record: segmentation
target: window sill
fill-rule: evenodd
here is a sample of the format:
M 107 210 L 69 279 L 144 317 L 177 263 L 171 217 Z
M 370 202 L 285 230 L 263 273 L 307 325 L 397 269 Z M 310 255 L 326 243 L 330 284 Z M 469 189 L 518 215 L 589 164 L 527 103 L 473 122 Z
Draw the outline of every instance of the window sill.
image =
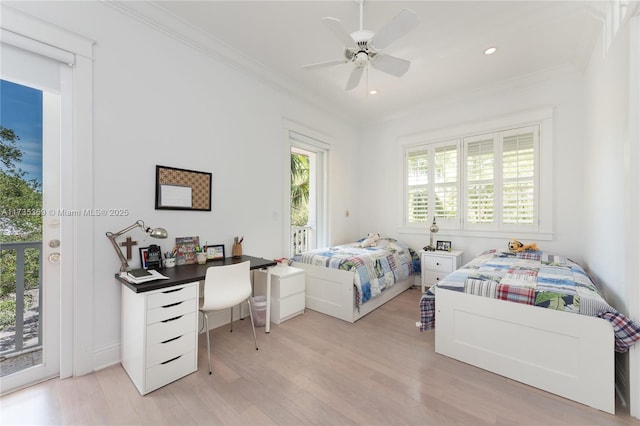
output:
M 455 230 L 443 229 L 441 228 L 434 236 L 442 236 L 463 237 L 480 238 L 503 239 L 517 239 L 528 240 L 549 241 L 553 240 L 553 233 L 549 232 L 530 232 L 508 231 L 489 231 L 467 230 Z M 430 234 L 426 229 L 409 227 L 401 227 L 397 230 L 399 234 L 408 234 L 424 236 L 425 235 L 429 236 Z

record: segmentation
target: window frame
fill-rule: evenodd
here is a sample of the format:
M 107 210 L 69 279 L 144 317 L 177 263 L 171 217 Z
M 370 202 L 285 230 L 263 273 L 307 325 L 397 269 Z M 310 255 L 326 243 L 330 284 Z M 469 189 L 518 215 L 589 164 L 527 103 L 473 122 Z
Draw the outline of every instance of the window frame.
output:
M 444 235 L 457 236 L 495 238 L 513 238 L 547 240 L 553 239 L 553 136 L 553 108 L 541 108 L 497 118 L 445 128 L 437 131 L 401 137 L 397 140 L 403 163 L 402 187 L 403 209 L 398 232 L 402 234 L 427 234 L 427 223 L 408 223 L 408 174 L 407 153 L 411 150 L 415 151 L 456 139 L 460 140 L 458 155 L 458 198 L 457 221 L 443 221 L 437 218 L 438 225 Z M 473 137 L 526 128 L 533 126 L 538 126 L 537 149 L 534 149 L 535 173 L 534 180 L 536 200 L 534 206 L 535 219 L 533 225 L 504 225 L 488 227 L 472 226 L 466 223 L 466 212 L 467 198 L 466 185 L 467 173 L 466 164 L 467 146 L 465 141 Z M 500 201 L 499 206 L 501 219 L 503 206 Z M 502 150 L 497 155 L 502 156 Z

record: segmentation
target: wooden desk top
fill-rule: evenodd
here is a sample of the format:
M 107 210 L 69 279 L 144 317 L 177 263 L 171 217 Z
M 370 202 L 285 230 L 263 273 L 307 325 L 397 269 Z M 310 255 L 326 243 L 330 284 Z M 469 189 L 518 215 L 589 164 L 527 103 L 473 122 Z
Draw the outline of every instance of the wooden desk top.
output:
M 251 270 L 268 268 L 277 264 L 276 260 L 272 260 L 243 255 L 239 258 L 228 257 L 224 259 L 216 260 L 211 260 L 204 264 L 194 264 L 177 266 L 173 268 L 165 268 L 159 271 L 163 275 L 170 278 L 145 282 L 138 284 L 131 283 L 119 277 L 119 273 L 115 274 L 116 278 L 123 284 L 136 293 L 140 293 L 169 287 L 196 281 L 200 281 L 205 279 L 206 272 L 209 267 L 222 266 L 250 261 L 250 268 Z

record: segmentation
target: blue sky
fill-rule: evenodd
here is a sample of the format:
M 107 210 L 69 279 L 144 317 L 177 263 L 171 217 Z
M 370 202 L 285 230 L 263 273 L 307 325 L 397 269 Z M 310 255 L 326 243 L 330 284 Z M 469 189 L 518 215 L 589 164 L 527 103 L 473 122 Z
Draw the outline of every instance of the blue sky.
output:
M 17 147 L 23 151 L 22 162 L 19 167 L 26 172 L 26 180 L 35 179 L 42 184 L 42 91 L 10 82 L 0 79 L 0 125 L 13 130 L 20 138 L 17 142 Z

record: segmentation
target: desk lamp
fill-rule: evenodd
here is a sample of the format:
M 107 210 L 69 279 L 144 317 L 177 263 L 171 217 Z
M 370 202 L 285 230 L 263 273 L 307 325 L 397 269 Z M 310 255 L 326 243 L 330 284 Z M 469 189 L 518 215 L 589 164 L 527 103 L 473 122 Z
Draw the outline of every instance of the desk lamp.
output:
M 139 220 L 130 226 L 116 233 L 106 232 L 106 236 L 108 237 L 112 244 L 121 262 L 120 272 L 125 272 L 130 269 L 127 260 L 115 240 L 120 236 L 136 228 L 140 228 L 142 229 L 153 238 L 158 238 L 162 239 L 167 238 L 168 232 L 163 228 L 153 228 L 146 227 L 142 220 Z

